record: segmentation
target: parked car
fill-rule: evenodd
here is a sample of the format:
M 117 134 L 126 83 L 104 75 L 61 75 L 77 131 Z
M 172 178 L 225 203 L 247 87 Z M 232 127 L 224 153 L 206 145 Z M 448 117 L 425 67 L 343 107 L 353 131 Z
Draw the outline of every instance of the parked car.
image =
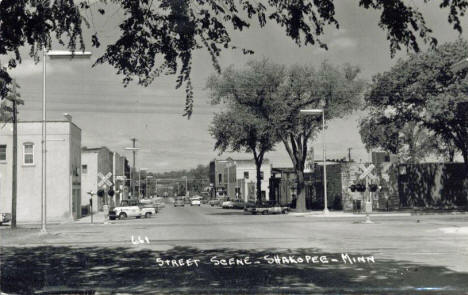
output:
M 185 202 L 183 198 L 176 198 L 174 202 L 174 207 L 182 206 L 183 207 L 185 206 Z
M 227 200 L 223 202 L 222 203 L 221 207 L 224 209 L 230 209 L 234 208 L 234 202 L 229 200 Z
M 264 202 L 262 203 L 247 203 L 245 208 L 244 211 L 250 213 L 255 214 L 259 213 L 264 215 L 269 214 L 285 214 L 289 212 L 289 207 L 285 206 L 282 206 L 274 202 Z
M 219 206 L 219 199 L 213 199 L 209 201 L 209 205 L 212 207 L 217 206 Z
M 4 224 L 2 223 L 7 223 L 11 221 L 11 214 L 9 213 L 0 213 L 0 225 Z
M 114 220 L 117 218 L 121 219 L 125 219 L 131 217 L 139 218 L 143 217 L 148 218 L 156 214 L 156 210 L 154 207 L 145 205 L 141 203 L 137 200 L 122 200 L 120 206 L 109 209 L 109 219 Z
M 246 203 L 242 200 L 238 199 L 234 200 L 233 201 L 233 208 L 236 209 L 244 209 Z

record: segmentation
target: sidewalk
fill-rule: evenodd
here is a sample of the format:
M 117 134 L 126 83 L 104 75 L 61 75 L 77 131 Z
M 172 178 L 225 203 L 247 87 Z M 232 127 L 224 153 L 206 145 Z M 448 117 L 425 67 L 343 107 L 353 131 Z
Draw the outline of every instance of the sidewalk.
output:
M 95 212 L 97 213 L 93 213 L 92 217 L 93 221 L 93 224 L 103 224 L 105 221 L 105 216 L 104 212 Z M 73 223 L 84 224 L 91 224 L 91 215 L 87 215 L 89 216 L 86 216 L 74 221 Z
M 356 214 L 351 212 L 335 211 L 331 211 L 327 214 L 324 214 L 323 211 L 312 211 L 310 212 L 299 213 L 295 212 L 290 212 L 289 215 L 299 217 L 304 217 L 327 218 L 366 218 L 366 213 L 360 213 Z M 375 212 L 368 215 L 374 217 L 378 216 L 383 217 L 405 217 L 413 215 L 410 213 L 394 212 L 395 213 L 388 212 Z

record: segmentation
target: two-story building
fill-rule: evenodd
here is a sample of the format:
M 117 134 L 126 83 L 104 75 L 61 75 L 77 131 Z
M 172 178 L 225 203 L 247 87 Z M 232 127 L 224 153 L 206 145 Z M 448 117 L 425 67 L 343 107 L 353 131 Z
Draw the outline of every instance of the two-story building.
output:
M 250 200 L 253 201 L 256 199 L 256 189 L 257 177 L 255 161 L 253 159 L 247 160 L 236 160 L 229 158 L 225 160 L 220 160 L 216 159 L 210 162 L 210 182 L 215 193 L 218 196 L 222 195 L 227 196 L 230 198 L 237 198 L 246 201 Z M 264 159 L 261 168 L 261 189 L 262 199 L 269 200 L 269 180 L 271 176 L 271 165 L 268 159 Z
M 104 203 L 112 206 L 120 203 L 121 200 L 128 198 L 128 189 L 125 182 L 128 178 L 128 162 L 126 158 L 113 151 L 106 147 L 101 147 L 93 148 L 83 147 L 81 150 L 82 190 L 82 198 L 88 206 L 90 202 L 92 198 L 93 212 L 102 211 Z M 101 197 L 97 196 L 99 191 L 104 195 Z M 109 194 L 110 190 L 114 192 L 114 195 Z M 107 182 L 103 181 L 103 178 L 106 178 Z
M 47 121 L 46 126 L 47 133 L 46 150 L 46 209 L 48 221 L 63 221 L 76 219 L 81 217 L 81 177 L 80 173 L 81 157 L 81 129 L 71 121 L 71 115 L 64 121 Z M 17 158 L 17 222 L 41 222 L 42 186 L 42 121 L 24 121 L 18 123 Z M 8 123 L 0 126 L 0 212 L 11 212 L 12 204 L 12 178 L 13 152 L 12 147 L 13 143 L 12 124 Z

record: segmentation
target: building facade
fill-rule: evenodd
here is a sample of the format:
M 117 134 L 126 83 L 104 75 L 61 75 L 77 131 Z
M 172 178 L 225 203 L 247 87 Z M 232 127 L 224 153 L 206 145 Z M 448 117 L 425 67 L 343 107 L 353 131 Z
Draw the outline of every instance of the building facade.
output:
M 113 165 L 114 160 L 113 153 L 106 147 L 91 148 L 83 147 L 81 151 L 82 189 L 82 200 L 84 200 L 86 205 L 91 204 L 90 200 L 92 200 L 92 212 L 102 211 L 104 204 L 110 204 L 110 199 L 108 193 L 112 186 L 113 186 Z M 105 176 L 110 173 L 110 177 L 107 178 L 112 184 L 112 185 L 99 185 L 102 178 L 98 176 L 99 173 Z M 101 189 L 103 193 L 103 196 L 99 198 L 98 193 Z
M 76 219 L 81 217 L 81 177 L 80 173 L 81 157 L 81 129 L 73 123 L 70 116 L 67 121 L 47 121 L 46 194 L 46 209 L 48 221 L 64 221 Z M 17 175 L 17 222 L 41 222 L 42 190 L 42 122 L 18 122 Z M 0 133 L 0 212 L 11 212 L 12 202 L 12 166 L 13 162 L 12 137 L 12 124 L 8 123 L 2 126 Z
M 212 189 L 212 197 L 217 196 L 226 196 L 235 199 L 241 199 L 245 201 L 256 201 L 256 187 L 257 179 L 255 160 L 236 160 L 229 158 L 225 160 L 214 160 L 210 162 L 210 181 Z M 271 176 L 271 165 L 268 159 L 264 159 L 261 168 L 261 173 L 262 177 L 261 184 L 261 192 L 263 200 L 269 200 L 269 180 Z

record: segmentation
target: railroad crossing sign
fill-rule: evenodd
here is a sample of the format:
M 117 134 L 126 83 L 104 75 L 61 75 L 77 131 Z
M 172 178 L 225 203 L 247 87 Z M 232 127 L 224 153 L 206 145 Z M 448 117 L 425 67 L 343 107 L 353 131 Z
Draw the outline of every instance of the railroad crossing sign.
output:
M 360 168 L 363 172 L 362 173 L 359 177 L 360 181 L 361 180 L 367 177 L 371 178 L 375 178 L 375 177 L 371 172 L 375 167 L 372 163 L 370 166 L 366 167 L 362 164 L 361 163 Z
M 112 186 L 112 182 L 108 179 L 113 175 L 111 174 L 113 173 L 109 172 L 104 176 L 100 171 L 98 174 L 98 178 L 100 178 L 100 181 L 98 183 L 98 187 L 109 186 L 109 187 Z

